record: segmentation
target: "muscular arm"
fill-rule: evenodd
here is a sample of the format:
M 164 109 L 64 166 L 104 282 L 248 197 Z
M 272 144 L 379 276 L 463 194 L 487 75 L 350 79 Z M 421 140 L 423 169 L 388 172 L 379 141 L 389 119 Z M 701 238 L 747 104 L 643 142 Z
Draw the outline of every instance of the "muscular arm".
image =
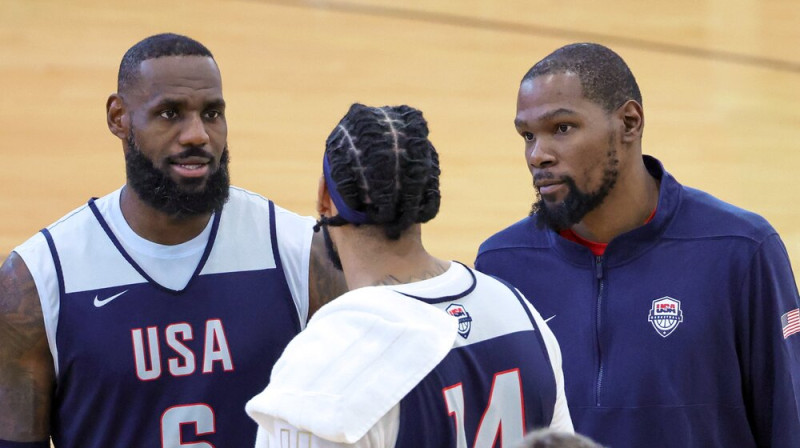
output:
M 0 268 L 0 439 L 12 441 L 27 442 L 47 440 L 49 436 L 49 418 L 52 393 L 55 379 L 54 368 L 47 341 L 41 307 L 36 287 L 27 266 L 16 253 L 11 253 Z
M 328 257 L 321 232 L 315 232 L 312 239 L 309 267 L 309 318 L 322 306 L 347 291 L 347 287 L 344 276 L 342 271 L 336 269 Z

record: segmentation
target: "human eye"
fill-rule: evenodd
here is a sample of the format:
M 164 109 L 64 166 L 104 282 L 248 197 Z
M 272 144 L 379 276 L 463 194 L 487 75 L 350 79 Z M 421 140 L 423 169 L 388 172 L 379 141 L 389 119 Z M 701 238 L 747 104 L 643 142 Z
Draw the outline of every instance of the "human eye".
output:
M 558 134 L 562 134 L 566 133 L 574 127 L 571 124 L 561 123 L 556 126 L 556 133 Z
M 213 109 L 211 110 L 207 110 L 205 113 L 206 118 L 209 119 L 215 119 L 219 118 L 223 116 L 223 112 L 219 110 Z
M 522 132 L 520 133 L 526 141 L 532 141 L 535 139 L 535 135 L 533 133 L 529 132 Z
M 173 109 L 165 109 L 159 113 L 159 116 L 168 120 L 171 120 L 177 117 L 178 115 L 177 111 Z

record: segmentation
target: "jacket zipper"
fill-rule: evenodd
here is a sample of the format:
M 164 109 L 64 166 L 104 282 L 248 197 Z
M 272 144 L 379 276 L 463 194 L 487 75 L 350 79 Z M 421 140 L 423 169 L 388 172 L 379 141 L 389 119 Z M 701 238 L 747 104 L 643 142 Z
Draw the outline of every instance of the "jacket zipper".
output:
M 603 274 L 603 257 L 601 255 L 595 257 L 596 278 L 598 282 L 598 290 L 596 314 L 597 340 L 597 347 L 599 364 L 598 369 L 596 385 L 596 406 L 600 406 L 600 394 L 602 386 L 604 369 L 603 359 L 600 341 L 601 333 L 601 315 L 603 296 L 604 283 Z

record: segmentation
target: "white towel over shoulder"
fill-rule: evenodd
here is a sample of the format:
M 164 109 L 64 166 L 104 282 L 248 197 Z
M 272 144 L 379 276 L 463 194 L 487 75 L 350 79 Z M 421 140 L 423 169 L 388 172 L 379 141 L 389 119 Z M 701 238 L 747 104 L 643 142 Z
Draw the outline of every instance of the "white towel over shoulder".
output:
M 268 387 L 248 402 L 246 412 L 262 426 L 270 426 L 275 419 L 283 420 L 297 428 L 334 442 L 353 443 L 362 437 L 448 354 L 456 339 L 458 321 L 444 311 L 384 287 L 366 287 L 349 292 L 321 308 L 313 317 L 305 330 L 292 340 L 274 367 Z

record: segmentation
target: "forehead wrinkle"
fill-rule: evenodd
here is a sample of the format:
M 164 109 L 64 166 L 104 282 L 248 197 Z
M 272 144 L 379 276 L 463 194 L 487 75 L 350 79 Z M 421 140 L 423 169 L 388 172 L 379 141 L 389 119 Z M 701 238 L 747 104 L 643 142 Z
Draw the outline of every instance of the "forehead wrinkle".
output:
M 531 121 L 520 117 L 515 118 L 514 123 L 517 128 L 523 127 L 532 123 L 544 122 L 565 116 L 576 116 L 579 114 L 573 110 L 568 108 L 560 107 L 560 108 L 544 112 L 535 117 Z
M 135 91 L 149 98 L 157 97 L 157 95 L 174 93 L 178 95 L 186 91 L 201 92 L 207 95 L 222 96 L 222 90 L 221 75 L 214 59 L 195 56 L 166 56 L 145 60 L 140 63 L 136 79 L 130 86 L 129 90 Z
M 537 119 L 539 121 L 544 121 L 551 120 L 563 116 L 573 116 L 578 114 L 575 111 L 567 108 L 562 107 L 557 109 L 545 112 L 539 115 Z

